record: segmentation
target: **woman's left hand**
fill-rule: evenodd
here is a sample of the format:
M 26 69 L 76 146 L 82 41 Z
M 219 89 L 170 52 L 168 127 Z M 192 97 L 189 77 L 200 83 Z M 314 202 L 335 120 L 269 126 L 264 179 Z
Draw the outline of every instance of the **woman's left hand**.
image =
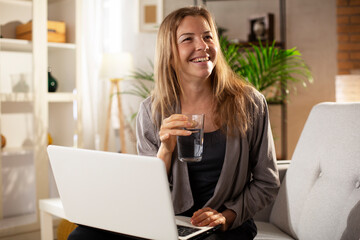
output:
M 226 231 L 231 225 L 236 215 L 232 210 L 228 210 L 231 212 L 229 216 L 232 215 L 229 220 L 231 221 L 227 221 L 227 219 L 223 214 L 218 212 L 215 210 L 208 207 L 206 207 L 195 212 L 192 217 L 191 219 L 191 223 L 196 226 L 207 226 L 211 227 L 216 226 L 221 224 L 222 225 L 221 229 L 222 231 Z

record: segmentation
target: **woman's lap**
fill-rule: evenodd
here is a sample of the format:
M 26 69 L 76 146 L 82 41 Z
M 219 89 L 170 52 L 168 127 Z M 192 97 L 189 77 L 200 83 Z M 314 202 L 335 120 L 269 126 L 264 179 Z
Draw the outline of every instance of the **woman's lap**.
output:
M 80 225 L 69 235 L 68 240 L 98 240 L 102 239 L 111 240 L 130 240 L 139 239 L 133 237 L 120 234 L 108 231 L 90 227 Z
M 134 237 L 123 235 L 116 233 L 103 230 L 80 225 L 80 226 L 75 229 L 69 236 L 68 240 L 96 240 L 100 239 L 115 240 L 129 240 L 140 239 Z M 255 237 L 257 229 L 252 219 L 245 221 L 241 226 L 237 227 L 239 228 L 234 229 L 224 232 L 217 232 L 205 238 L 205 240 L 233 240 L 237 239 L 246 240 L 251 240 Z
M 254 219 L 250 219 L 246 221 L 243 224 L 237 228 L 224 232 L 217 232 L 213 234 L 206 238 L 204 239 L 207 240 L 253 240 L 257 233 L 257 228 L 253 220 Z

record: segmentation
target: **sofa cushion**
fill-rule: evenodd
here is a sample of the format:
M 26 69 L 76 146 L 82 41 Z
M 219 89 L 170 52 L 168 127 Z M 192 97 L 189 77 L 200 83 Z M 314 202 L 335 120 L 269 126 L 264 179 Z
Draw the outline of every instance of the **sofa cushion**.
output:
M 258 233 L 255 238 L 255 240 L 286 240 L 293 239 L 288 235 L 283 232 L 278 228 L 269 222 L 255 221 L 255 223 L 258 229 Z
M 351 235 L 358 234 L 356 240 L 360 237 L 359 233 L 360 197 L 360 103 L 346 104 L 324 103 L 314 107 L 311 112 L 300 137 L 290 164 L 271 213 L 270 222 L 295 238 L 308 240 L 315 239 L 341 239 Z

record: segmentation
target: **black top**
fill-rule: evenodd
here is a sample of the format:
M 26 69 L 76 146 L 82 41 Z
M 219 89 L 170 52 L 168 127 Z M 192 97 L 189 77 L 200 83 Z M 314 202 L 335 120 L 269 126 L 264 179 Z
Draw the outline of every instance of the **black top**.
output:
M 181 215 L 192 216 L 193 212 L 203 208 L 207 201 L 213 196 L 215 189 L 217 183 L 221 172 L 224 160 L 226 147 L 226 136 L 220 129 L 214 132 L 204 133 L 204 147 L 202 160 L 199 162 L 187 162 L 190 184 L 193 197 L 194 201 L 194 204 L 192 208 Z

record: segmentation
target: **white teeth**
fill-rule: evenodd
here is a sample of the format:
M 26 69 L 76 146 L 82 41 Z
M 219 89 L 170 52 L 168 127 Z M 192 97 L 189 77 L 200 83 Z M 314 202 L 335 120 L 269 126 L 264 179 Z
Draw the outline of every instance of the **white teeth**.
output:
M 206 57 L 202 58 L 197 58 L 191 61 L 194 62 L 204 62 L 209 60 L 209 57 Z

